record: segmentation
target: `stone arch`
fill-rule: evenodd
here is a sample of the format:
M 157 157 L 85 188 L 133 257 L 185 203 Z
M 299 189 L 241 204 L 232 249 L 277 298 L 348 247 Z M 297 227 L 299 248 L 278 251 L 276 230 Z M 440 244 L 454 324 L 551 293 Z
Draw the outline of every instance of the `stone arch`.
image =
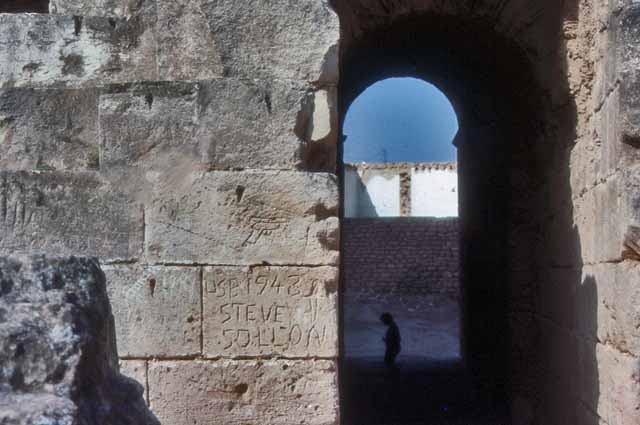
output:
M 527 412 L 525 417 L 546 416 L 557 420 L 568 412 L 554 400 L 556 410 L 548 411 L 549 400 L 536 400 L 536 394 L 553 379 L 564 380 L 561 372 L 547 372 L 545 362 L 557 359 L 536 352 L 545 337 L 539 302 L 541 288 L 551 284 L 544 273 L 555 268 L 545 252 L 549 245 L 561 245 L 559 262 L 579 269 L 580 239 L 571 222 L 570 151 L 585 120 L 579 113 L 579 102 L 589 95 L 578 80 L 585 76 L 572 74 L 575 66 L 589 67 L 594 65 L 579 54 L 583 45 L 567 43 L 567 39 L 577 37 L 578 2 L 510 2 L 500 1 L 448 2 L 335 0 L 334 5 L 341 21 L 340 114 L 342 119 L 352 101 L 370 84 L 388 77 L 409 76 L 423 79 L 435 85 L 450 99 L 458 116 L 460 129 L 455 141 L 459 155 L 462 274 L 466 312 L 464 335 L 466 360 L 479 390 L 490 398 L 507 401 Z M 582 283 L 579 276 L 573 276 L 564 283 L 578 292 Z M 577 346 L 569 344 L 562 349 L 568 357 L 578 358 Z M 593 303 L 589 302 L 583 311 L 590 317 L 597 315 Z M 595 349 L 590 341 L 584 357 L 595 358 Z M 572 407 L 578 403 L 576 394 L 567 389 Z M 586 404 L 598 405 L 596 394 Z

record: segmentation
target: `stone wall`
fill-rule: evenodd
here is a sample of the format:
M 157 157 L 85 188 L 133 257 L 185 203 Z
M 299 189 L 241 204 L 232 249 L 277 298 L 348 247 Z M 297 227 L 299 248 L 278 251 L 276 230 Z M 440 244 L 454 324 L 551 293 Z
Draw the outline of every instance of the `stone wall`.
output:
M 122 370 L 142 383 L 150 406 L 162 424 L 247 423 L 290 423 L 335 424 L 338 420 L 337 363 L 338 181 L 335 176 L 337 129 L 336 107 L 338 16 L 322 1 L 268 2 L 257 7 L 253 1 L 99 0 L 51 0 L 51 14 L 0 14 L 0 253 L 40 252 L 100 257 L 114 314 Z
M 443 295 L 457 301 L 460 294 L 459 224 L 457 218 L 444 219 L 424 218 L 389 218 L 387 219 L 345 219 L 342 224 L 343 250 L 342 262 L 343 278 L 346 285 L 345 290 L 350 300 L 373 300 L 393 296 L 399 299 L 416 295 Z
M 123 367 L 145 383 L 152 409 L 163 423 L 244 423 L 292 423 L 330 424 L 338 422 L 337 361 L 337 267 L 339 260 L 339 190 L 335 175 L 338 116 L 365 87 L 385 77 L 409 75 L 426 78 L 444 91 L 456 109 L 461 129 L 456 141 L 459 153 L 462 279 L 466 302 L 466 353 L 478 386 L 488 394 L 509 395 L 515 424 L 636 424 L 640 422 L 638 271 L 640 96 L 640 4 L 631 0 L 481 0 L 472 2 L 335 0 L 311 0 L 258 2 L 246 0 L 51 0 L 51 14 L 0 14 L 0 254 L 41 251 L 64 255 L 96 255 L 106 265 Z

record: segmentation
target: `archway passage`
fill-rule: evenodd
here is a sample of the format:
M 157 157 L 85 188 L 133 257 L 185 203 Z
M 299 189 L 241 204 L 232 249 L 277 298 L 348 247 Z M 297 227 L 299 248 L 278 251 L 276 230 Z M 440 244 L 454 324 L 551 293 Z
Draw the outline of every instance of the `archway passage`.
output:
M 580 243 L 567 217 L 572 216 L 567 149 L 573 143 L 576 114 L 567 86 L 562 56 L 548 53 L 564 51 L 562 28 L 564 18 L 576 11 L 545 1 L 546 8 L 510 17 L 510 25 L 503 26 L 505 8 L 479 1 L 476 6 L 415 5 L 413 1 L 372 4 L 347 0 L 334 2 L 342 22 L 342 43 L 340 101 L 342 120 L 354 100 L 371 84 L 390 77 L 414 77 L 432 82 L 450 98 L 460 121 L 460 130 L 456 138 L 459 171 L 461 272 L 464 312 L 462 348 L 464 370 L 437 369 L 433 379 L 415 394 L 402 394 L 395 407 L 370 416 L 349 398 L 348 366 L 343 361 L 342 410 L 346 424 L 365 420 L 371 423 L 422 421 L 450 423 L 463 419 L 472 423 L 509 423 L 512 409 L 518 409 L 517 416 L 549 415 L 557 424 L 566 411 L 559 401 L 565 396 L 552 396 L 554 400 L 540 400 L 537 394 L 552 382 L 564 382 L 563 371 L 547 371 L 538 346 L 545 319 L 539 303 L 539 288 L 547 284 L 545 274 L 557 263 L 565 264 L 573 262 Z M 561 240 L 565 250 L 553 251 L 559 257 L 550 260 L 546 246 L 550 232 L 554 241 Z M 574 274 L 562 283 L 568 288 L 586 288 Z M 588 359 L 595 356 L 593 344 L 586 342 L 580 355 Z M 579 356 L 575 346 L 568 346 L 562 355 Z M 594 305 L 584 305 L 587 317 L 595 315 Z M 581 403 L 574 394 L 567 397 L 574 407 Z M 453 417 L 460 412 L 471 412 L 472 418 Z M 556 78 L 548 79 L 549 68 L 557 72 Z M 398 409 L 403 414 L 414 408 L 405 418 L 397 418 Z M 554 402 L 555 411 L 540 407 Z M 452 417 L 445 406 L 456 406 Z M 598 403 L 596 392 L 588 403 Z
M 347 423 L 380 420 L 386 423 L 404 423 L 451 414 L 450 399 L 456 399 L 461 409 L 459 388 L 466 389 L 469 385 L 461 385 L 461 307 L 458 204 L 456 150 L 452 142 L 458 130 L 457 118 L 452 106 L 444 94 L 424 80 L 413 78 L 389 78 L 372 84 L 352 103 L 343 120 L 343 140 L 344 210 L 341 259 L 344 292 L 342 297 L 343 327 L 343 398 Z M 417 397 L 433 386 L 455 390 L 455 394 L 440 390 L 438 397 Z

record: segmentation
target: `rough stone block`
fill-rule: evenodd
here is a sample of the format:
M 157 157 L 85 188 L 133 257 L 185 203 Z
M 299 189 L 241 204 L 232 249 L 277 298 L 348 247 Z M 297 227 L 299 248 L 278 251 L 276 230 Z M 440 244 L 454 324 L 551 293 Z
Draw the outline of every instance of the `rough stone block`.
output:
M 130 89 L 117 93 L 105 94 L 100 97 L 100 134 L 102 150 L 101 161 L 103 168 L 139 164 L 154 170 L 170 170 L 179 157 L 199 157 L 199 150 L 195 142 L 195 135 L 198 86 L 193 84 L 159 84 L 137 85 Z
M 144 402 L 142 386 L 118 373 L 113 319 L 105 286 L 105 280 L 96 260 L 79 258 L 55 259 L 36 256 L 0 258 L 1 291 L 0 304 L 0 365 L 0 423 L 15 425 L 50 424 L 78 425 L 91 423 L 97 425 L 118 424 L 127 425 L 140 424 L 155 425 L 159 424 Z
M 162 423 L 177 425 L 202 425 L 221 422 L 227 425 L 241 425 L 249 423 L 273 425 L 299 423 L 314 425 L 332 425 L 338 423 L 338 403 L 337 366 L 335 362 L 326 360 L 310 361 L 277 361 L 151 362 L 149 367 L 150 406 Z
M 146 255 L 153 261 L 176 263 L 221 264 L 248 265 L 266 263 L 274 265 L 283 264 L 331 265 L 337 263 L 339 239 L 337 211 L 338 205 L 338 190 L 335 176 L 319 173 L 277 172 L 213 172 L 192 174 L 182 187 L 156 187 L 155 197 L 146 210 Z
M 204 1 L 200 0 L 159 0 L 157 10 L 157 27 L 159 52 L 158 63 L 160 78 L 164 80 L 204 80 L 219 77 L 224 74 L 223 59 L 214 33 L 209 26 L 206 14 L 203 9 Z
M 305 113 L 311 106 L 313 96 L 304 85 L 285 81 L 276 81 L 270 82 L 255 80 L 220 79 L 203 84 L 200 97 L 201 107 L 198 136 L 207 161 L 215 169 L 242 168 L 263 168 L 292 169 L 301 165 L 302 150 L 307 138 L 305 133 L 310 125 Z
M 574 220 L 577 230 L 577 236 L 580 243 L 582 260 L 586 263 L 594 263 L 606 261 L 616 261 L 621 259 L 624 248 L 624 232 L 622 224 L 626 221 L 628 204 L 621 194 L 621 183 L 622 179 L 618 174 L 614 176 L 588 191 L 581 197 L 574 202 Z
M 24 14 L 5 14 L 0 16 L 0 87 L 29 86 L 87 86 L 118 82 L 157 80 L 155 36 L 152 28 L 146 27 L 141 16 L 130 20 L 101 18 L 86 18 L 67 16 Z
M 133 260 L 141 254 L 143 230 L 142 208 L 112 186 L 102 181 L 93 173 L 80 173 L 74 174 L 58 173 L 0 172 L 0 253 L 11 253 L 40 251 L 53 252 L 59 255 L 84 255 L 95 256 L 105 260 Z
M 630 353 L 636 356 L 640 356 L 640 289 L 637 284 L 640 278 L 640 271 L 633 260 L 617 264 L 603 264 L 584 267 L 583 278 L 584 282 L 592 281 L 597 287 L 591 307 L 595 312 L 588 316 L 583 313 L 578 323 L 582 332 L 591 334 L 595 340 L 596 332 L 598 340 L 608 343 L 621 351 Z M 585 330 L 586 320 L 590 316 L 589 328 Z
M 203 326 L 204 352 L 207 357 L 287 356 L 296 357 L 338 357 L 337 304 L 338 269 L 331 267 L 301 268 L 297 267 L 260 267 L 246 268 L 218 266 L 204 269 L 204 322 Z
M 49 9 L 51 13 L 58 14 L 85 16 L 101 16 L 124 17 L 130 16 L 141 9 L 146 4 L 151 5 L 154 0 L 50 0 Z
M 599 393 L 597 411 L 605 423 L 612 425 L 634 425 L 640 423 L 640 366 L 637 358 L 620 352 L 608 346 L 598 344 L 596 352 L 598 367 L 598 373 Z
M 96 90 L 89 89 L 81 90 L 70 90 L 6 89 L 0 91 L 0 168 L 7 170 L 79 170 L 97 168 L 99 159 L 98 132 L 98 94 Z
M 200 83 L 166 83 L 138 84 L 127 88 L 117 87 L 115 92 L 100 96 L 100 130 L 102 149 L 101 163 L 105 169 L 125 165 L 135 165 L 147 171 L 173 172 L 178 162 L 190 161 L 189 169 L 239 169 L 246 168 L 335 170 L 337 115 L 334 97 L 329 98 L 329 91 L 323 90 L 313 93 L 306 85 L 287 81 L 240 80 L 224 78 Z M 326 148 L 318 149 L 319 144 Z
M 199 354 L 201 350 L 200 338 L 201 326 L 201 281 L 199 268 L 119 266 L 105 267 L 108 284 L 108 290 L 114 312 L 119 355 L 123 357 L 152 357 L 156 358 L 189 356 Z
M 286 79 L 333 84 L 337 84 L 337 45 L 339 37 L 339 23 L 337 15 L 332 11 L 326 1 L 304 0 L 293 2 L 264 2 L 259 5 L 250 0 L 225 0 L 212 2 L 203 0 L 158 0 L 158 33 L 165 33 L 159 40 L 159 61 L 163 79 L 194 79 L 200 76 L 222 71 L 225 76 L 241 78 Z M 193 40 L 192 34 L 197 34 L 197 40 Z

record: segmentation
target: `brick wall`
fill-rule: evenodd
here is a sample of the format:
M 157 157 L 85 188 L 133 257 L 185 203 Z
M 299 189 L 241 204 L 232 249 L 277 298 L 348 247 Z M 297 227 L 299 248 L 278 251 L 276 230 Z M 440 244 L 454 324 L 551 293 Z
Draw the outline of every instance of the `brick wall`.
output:
M 379 218 L 375 219 L 344 219 L 343 224 L 343 269 L 348 295 L 374 297 L 392 293 L 396 295 L 414 295 L 442 294 L 456 297 L 459 292 L 459 227 L 457 218 L 438 219 L 434 218 Z

